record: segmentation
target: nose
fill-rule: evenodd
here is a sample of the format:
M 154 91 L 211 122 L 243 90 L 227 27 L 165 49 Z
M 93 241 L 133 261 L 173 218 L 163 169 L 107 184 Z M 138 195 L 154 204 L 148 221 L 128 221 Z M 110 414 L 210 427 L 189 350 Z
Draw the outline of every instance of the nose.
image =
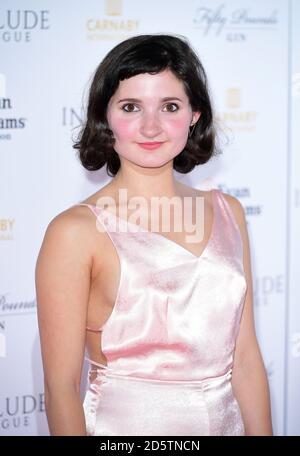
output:
M 140 129 L 141 133 L 144 137 L 151 138 L 153 138 L 157 136 L 161 133 L 162 129 L 160 121 L 157 114 L 155 113 L 144 113 L 143 117 L 142 117 Z

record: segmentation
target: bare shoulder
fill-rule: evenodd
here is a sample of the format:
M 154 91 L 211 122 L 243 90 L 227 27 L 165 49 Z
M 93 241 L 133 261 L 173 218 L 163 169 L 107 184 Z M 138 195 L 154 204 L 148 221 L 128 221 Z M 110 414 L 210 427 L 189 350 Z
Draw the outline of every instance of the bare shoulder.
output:
M 90 228 L 93 222 L 89 208 L 84 206 L 73 206 L 55 216 L 48 225 L 36 263 L 35 276 L 38 317 L 45 377 L 45 390 L 49 396 L 49 391 L 67 391 L 66 385 L 75 385 L 79 391 L 85 340 L 85 327 L 91 284 L 91 274 L 93 270 L 94 259 L 93 252 L 93 232 Z
M 227 193 L 223 192 L 221 192 L 222 196 L 224 197 L 231 209 L 235 217 L 235 218 L 241 229 L 243 229 L 244 226 L 246 222 L 245 215 L 245 211 L 243 206 L 239 200 L 239 199 Z
M 245 212 L 243 207 L 239 200 L 235 197 L 227 193 L 220 191 L 220 192 L 227 202 L 233 213 L 235 218 L 241 229 L 242 229 L 245 224 Z M 187 193 L 193 195 L 205 197 L 208 204 L 212 204 L 212 189 L 206 191 L 201 189 L 193 188 L 183 184 L 180 185 L 185 189 Z
M 81 237 L 88 233 L 90 224 L 92 219 L 88 208 L 84 206 L 80 206 L 76 205 L 69 208 L 60 213 L 53 218 L 48 225 L 46 233 L 50 233 L 57 236 L 64 236 L 74 238 L 81 239 Z
M 247 222 L 244 208 L 240 201 L 235 197 L 227 193 L 221 192 L 231 209 L 237 223 L 239 227 L 240 232 L 244 247 L 244 252 L 247 259 L 250 254 L 249 235 L 248 233 Z
M 93 205 L 98 205 L 100 200 L 103 198 L 108 200 L 104 202 L 106 202 L 111 199 L 116 199 L 116 195 L 111 183 L 108 183 L 99 190 L 85 199 L 82 203 Z
M 76 254 L 82 259 L 91 262 L 92 260 L 93 248 L 93 233 L 96 232 L 95 225 L 95 217 L 87 207 L 83 206 L 72 206 L 54 217 L 47 226 L 38 259 L 42 257 L 65 255 L 74 258 Z
M 180 184 L 179 182 L 179 188 L 181 189 L 182 193 L 182 195 L 187 196 L 197 197 L 199 196 L 203 197 L 207 199 L 207 202 L 210 198 L 211 192 L 211 190 L 206 191 L 201 189 L 191 187 L 181 182 Z

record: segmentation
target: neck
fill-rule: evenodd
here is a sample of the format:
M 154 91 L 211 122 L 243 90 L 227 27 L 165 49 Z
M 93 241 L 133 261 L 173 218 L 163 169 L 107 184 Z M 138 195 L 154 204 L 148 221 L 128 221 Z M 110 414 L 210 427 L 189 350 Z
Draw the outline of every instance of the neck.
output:
M 148 201 L 153 197 L 168 197 L 170 198 L 181 195 L 181 184 L 175 180 L 172 167 L 164 168 L 142 168 L 140 166 L 138 171 L 131 168 L 121 168 L 113 179 L 112 184 L 117 193 L 120 189 L 126 189 L 128 198 L 137 197 L 142 197 Z

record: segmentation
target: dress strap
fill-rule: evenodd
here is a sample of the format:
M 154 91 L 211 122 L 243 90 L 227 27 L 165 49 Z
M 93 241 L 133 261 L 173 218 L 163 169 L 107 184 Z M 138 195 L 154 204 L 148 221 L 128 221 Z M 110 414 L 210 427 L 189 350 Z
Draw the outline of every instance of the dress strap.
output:
M 94 214 L 95 215 L 97 216 L 98 215 L 95 209 L 97 207 L 91 204 L 83 203 L 78 203 L 74 206 L 85 206 L 89 207 L 89 208 Z
M 97 366 L 106 370 L 110 370 L 111 369 L 107 366 L 101 363 L 99 363 L 90 359 L 91 358 L 85 357 L 86 358 L 84 359 L 92 364 Z
M 221 202 L 221 210 L 223 217 L 230 221 L 234 226 L 237 230 L 239 233 L 239 226 L 237 222 L 236 218 L 230 205 L 225 197 L 222 192 L 221 192 L 218 188 L 217 193 Z
M 86 326 L 86 330 L 93 332 L 100 332 L 102 331 L 102 327 L 98 328 L 90 327 L 91 326 Z
M 240 228 L 235 215 L 231 206 L 223 194 L 220 190 L 217 191 L 218 199 L 218 212 L 219 224 L 224 228 L 219 230 L 218 231 L 220 236 L 223 236 L 223 241 L 224 248 L 228 248 L 232 250 L 233 254 L 237 256 L 242 262 L 243 258 L 243 241 L 241 233 Z

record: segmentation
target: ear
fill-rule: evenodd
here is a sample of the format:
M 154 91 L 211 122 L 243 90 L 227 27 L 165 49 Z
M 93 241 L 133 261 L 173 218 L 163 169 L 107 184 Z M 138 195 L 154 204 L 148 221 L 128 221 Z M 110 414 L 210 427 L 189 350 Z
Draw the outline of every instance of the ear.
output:
M 201 115 L 201 112 L 197 111 L 192 113 L 194 114 L 193 115 L 191 124 L 194 125 L 199 119 Z

